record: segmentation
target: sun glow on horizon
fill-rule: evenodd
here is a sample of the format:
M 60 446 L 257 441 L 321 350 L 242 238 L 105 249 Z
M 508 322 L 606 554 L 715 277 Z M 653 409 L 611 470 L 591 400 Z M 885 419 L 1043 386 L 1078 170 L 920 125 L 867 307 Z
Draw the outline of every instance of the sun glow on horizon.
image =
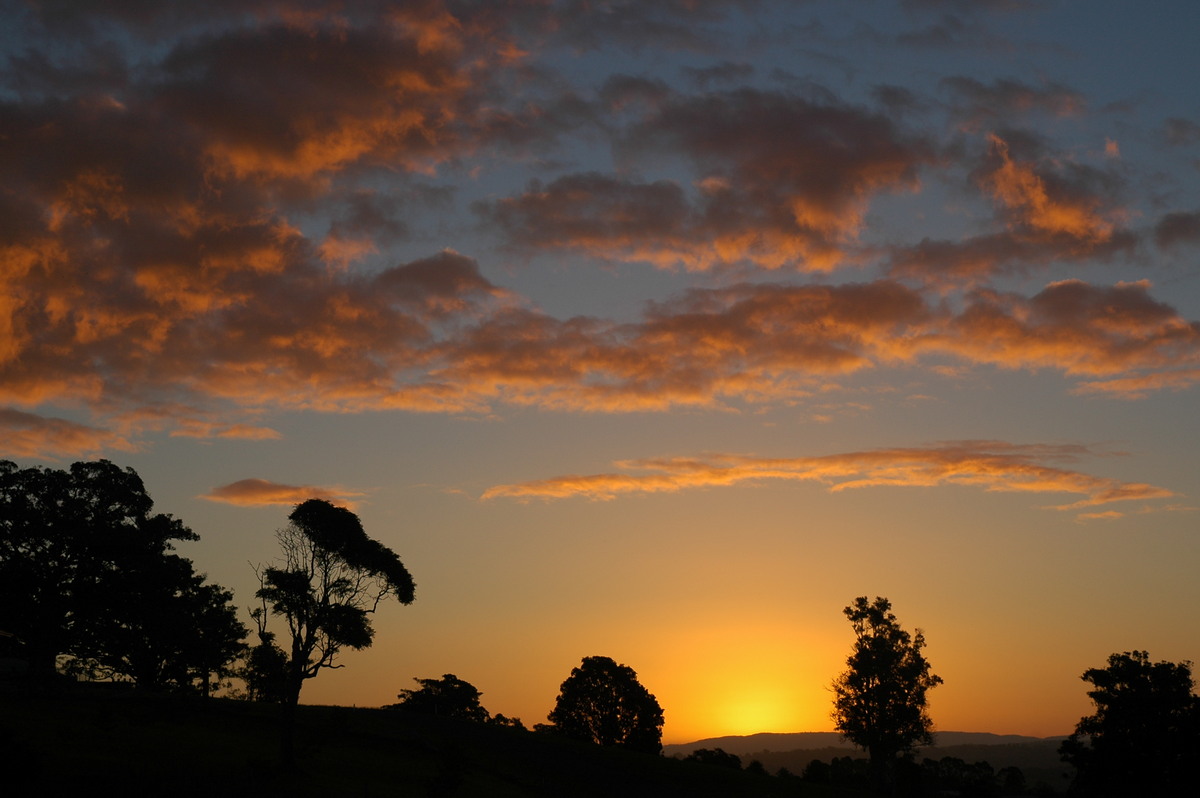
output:
M 799 724 L 806 713 L 803 706 L 797 703 L 797 696 L 784 686 L 763 684 L 742 690 L 739 694 L 731 696 L 719 706 L 714 707 L 714 713 L 722 720 L 722 724 L 728 734 L 745 735 L 763 732 L 793 732 L 802 728 Z
M 726 618 L 679 634 L 668 648 L 677 658 L 661 676 L 668 688 L 655 691 L 666 711 L 664 742 L 686 742 L 717 737 L 774 732 L 783 733 L 831 730 L 829 697 L 826 688 L 839 654 L 818 634 L 810 633 L 802 646 L 790 645 L 783 641 L 795 640 L 795 630 L 785 618 L 751 624 Z M 659 680 L 647 670 L 648 684 Z

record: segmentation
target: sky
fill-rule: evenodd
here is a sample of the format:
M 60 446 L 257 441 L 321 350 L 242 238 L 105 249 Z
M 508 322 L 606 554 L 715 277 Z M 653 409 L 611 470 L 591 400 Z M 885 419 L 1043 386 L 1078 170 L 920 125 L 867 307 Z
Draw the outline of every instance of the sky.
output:
M 924 631 L 931 668 L 946 681 L 929 695 L 936 728 L 1043 736 L 1069 733 L 1091 707 L 1080 675 L 1116 652 L 1146 649 L 1153 660 L 1200 660 L 1200 513 L 1200 104 L 1199 3 L 1092 0 L 609 0 L 218 0 L 0 1 L 0 456 L 30 466 L 103 458 L 137 470 L 157 505 L 201 536 L 179 550 L 250 610 L 257 565 L 278 556 L 274 536 L 295 503 L 315 495 L 354 508 L 368 533 L 397 552 L 417 581 L 416 602 L 379 608 L 375 643 L 304 686 L 303 702 L 380 707 L 419 679 L 453 673 L 479 687 L 488 710 L 543 723 L 563 680 L 584 656 L 605 655 L 632 667 L 665 709 L 665 743 L 729 734 L 832 730 L 830 688 L 853 644 L 843 609 L 858 596 L 887 596 L 903 626 Z

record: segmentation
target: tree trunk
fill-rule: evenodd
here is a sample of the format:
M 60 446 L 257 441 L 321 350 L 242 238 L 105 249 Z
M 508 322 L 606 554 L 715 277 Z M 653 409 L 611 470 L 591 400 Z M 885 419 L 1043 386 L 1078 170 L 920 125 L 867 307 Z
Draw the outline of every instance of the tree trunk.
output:
M 289 674 L 288 682 L 284 699 L 281 705 L 281 755 L 284 766 L 289 768 L 294 766 L 296 762 L 295 749 L 296 723 L 296 710 L 303 681 L 303 675 Z
M 872 748 L 869 752 L 871 787 L 874 792 L 881 794 L 889 793 L 889 771 L 890 757 L 883 751 Z

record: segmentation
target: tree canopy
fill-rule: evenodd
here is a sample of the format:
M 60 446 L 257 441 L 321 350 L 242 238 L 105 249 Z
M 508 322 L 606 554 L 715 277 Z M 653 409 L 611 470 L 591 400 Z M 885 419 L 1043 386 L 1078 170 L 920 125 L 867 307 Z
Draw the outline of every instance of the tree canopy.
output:
M 22 638 L 34 674 L 53 675 L 59 656 L 69 656 L 73 669 L 93 676 L 127 678 L 147 688 L 208 689 L 211 675 L 224 676 L 241 651 L 246 629 L 237 619 L 231 593 L 196 573 L 190 560 L 173 553 L 174 542 L 198 539 L 178 518 L 152 513 L 153 503 L 136 471 L 101 460 L 74 463 L 68 469 L 20 468 L 10 461 L 0 461 L 0 628 Z
M 1195 694 L 1190 662 L 1151 662 L 1146 650 L 1111 654 L 1106 667 L 1086 669 L 1081 678 L 1094 686 L 1088 693 L 1095 705 L 1095 712 L 1080 719 L 1073 734 L 1059 747 L 1061 757 L 1075 767 L 1077 772 L 1072 787 L 1074 793 L 1092 796 L 1144 795 L 1171 796 L 1193 795 L 1200 771 L 1200 699 Z
M 639 682 L 634 669 L 603 656 L 584 657 L 581 665 L 575 668 L 561 686 L 554 710 L 548 716 L 555 730 L 567 736 L 607 746 L 618 746 L 654 754 L 660 753 L 664 714 L 656 698 Z
M 405 605 L 413 601 L 415 587 L 412 578 L 396 554 L 364 533 L 360 520 L 352 511 L 317 498 L 298 504 L 289 517 L 291 524 L 277 533 L 283 556 L 282 563 L 258 568 L 260 587 L 256 594 L 273 615 L 284 617 L 290 635 L 285 700 L 295 705 L 304 681 L 317 675 L 321 669 L 340 667 L 335 660 L 343 648 L 360 649 L 371 646 L 374 633 L 368 618 L 385 598 L 392 596 Z
M 855 644 L 847 662 L 848 669 L 833 682 L 835 727 L 848 739 L 868 752 L 877 786 L 881 786 L 897 755 L 911 750 L 915 746 L 932 742 L 932 722 L 927 712 L 926 692 L 943 681 L 932 673 L 922 653 L 926 641 L 920 629 L 912 636 L 901 627 L 886 598 L 878 597 L 871 603 L 864 597 L 859 597 L 843 610 L 855 632 Z
M 397 697 L 401 700 L 389 708 L 416 713 L 480 722 L 491 721 L 490 713 L 481 705 L 481 692 L 468 682 L 452 674 L 444 674 L 441 679 L 413 679 L 421 686 L 417 689 L 402 690 Z

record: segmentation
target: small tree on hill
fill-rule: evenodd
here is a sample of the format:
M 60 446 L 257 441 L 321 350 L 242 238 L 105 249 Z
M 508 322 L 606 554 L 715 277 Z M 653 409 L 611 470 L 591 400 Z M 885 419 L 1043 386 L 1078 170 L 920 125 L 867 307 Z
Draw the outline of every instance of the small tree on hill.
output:
M 1151 662 L 1145 650 L 1110 655 L 1107 667 L 1088 669 L 1081 677 L 1095 687 L 1087 693 L 1095 704 L 1096 712 L 1079 720 L 1075 731 L 1058 749 L 1062 759 L 1077 768 L 1071 791 L 1087 796 L 1117 796 L 1140 795 L 1171 796 L 1193 795 L 1200 780 L 1200 699 L 1195 695 L 1190 663 Z
M 661 752 L 661 738 L 664 721 L 663 712 L 655 697 L 638 682 L 636 673 L 628 666 L 618 664 L 607 656 L 586 657 L 562 684 L 555 708 L 548 716 L 555 730 L 567 736 L 607 746 L 620 746 L 634 750 L 657 754 Z
M 900 626 L 887 598 L 878 597 L 871 603 L 864 597 L 859 597 L 843 611 L 851 623 L 856 637 L 853 651 L 847 660 L 848 669 L 832 684 L 835 695 L 832 717 L 836 727 L 847 739 L 868 752 L 876 789 L 885 785 L 897 755 L 911 751 L 915 746 L 932 742 L 932 722 L 927 713 L 926 691 L 942 683 L 942 679 L 930 672 L 930 666 L 921 652 L 926 643 L 920 629 L 912 636 Z
M 257 568 L 260 586 L 256 594 L 274 615 L 284 617 L 290 637 L 283 698 L 286 709 L 283 751 L 286 762 L 293 759 L 292 719 L 304 681 L 314 677 L 324 668 L 338 668 L 337 656 L 344 648 L 361 649 L 371 646 L 373 633 L 369 617 L 386 597 L 394 597 L 404 605 L 413 602 L 415 586 L 410 574 L 394 552 L 366 535 L 358 518 L 352 511 L 318 499 L 309 499 L 297 506 L 289 516 L 290 524 L 276 534 L 284 556 L 281 565 Z

